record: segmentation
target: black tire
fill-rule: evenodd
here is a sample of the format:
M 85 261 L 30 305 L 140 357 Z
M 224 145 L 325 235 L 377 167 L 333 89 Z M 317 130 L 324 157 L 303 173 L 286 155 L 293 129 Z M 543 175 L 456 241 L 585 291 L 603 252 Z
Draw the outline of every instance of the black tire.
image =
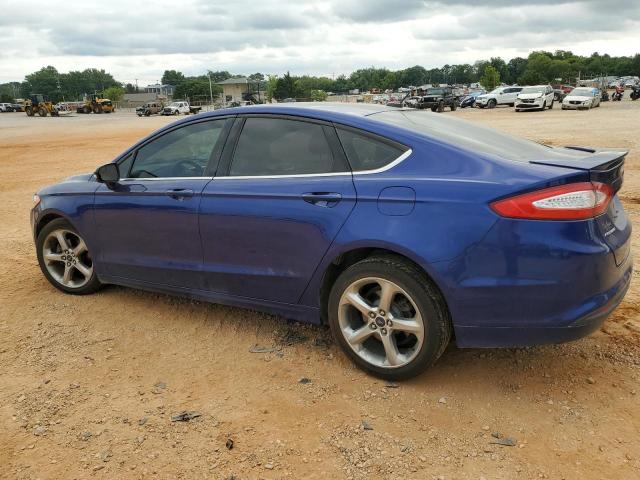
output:
M 47 112 L 46 108 L 42 107 L 38 109 L 38 115 L 41 117 L 46 117 L 48 112 Z
M 451 111 L 456 111 L 457 107 L 457 105 L 455 101 L 453 101 L 450 107 Z
M 437 110 L 440 113 L 444 111 L 444 103 L 445 102 L 441 101 L 438 103 Z
M 389 380 L 401 380 L 416 376 L 434 364 L 443 353 L 450 341 L 452 332 L 451 321 L 447 307 L 439 291 L 423 271 L 413 264 L 402 258 L 394 255 L 382 255 L 369 257 L 347 268 L 336 280 L 331 290 L 328 303 L 328 322 L 334 338 L 348 356 L 361 368 L 375 376 Z M 410 295 L 420 313 L 424 327 L 424 336 L 422 344 L 408 363 L 394 368 L 375 365 L 360 357 L 351 347 L 342 333 L 339 317 L 340 300 L 345 290 L 356 281 L 368 277 L 377 277 L 393 282 Z
M 552 100 L 551 103 L 548 108 L 549 108 L 549 110 L 553 109 L 555 100 Z
M 496 100 L 494 99 L 490 99 L 487 105 L 487 107 L 490 109 L 496 108 L 497 104 Z
M 32 117 L 33 117 L 35 113 L 32 107 L 31 106 L 27 106 L 25 109 L 27 116 Z
M 432 112 L 436 112 L 437 110 L 437 106 L 432 106 L 431 109 Z
M 82 110 L 84 114 L 90 114 L 92 111 L 90 107 L 88 106 L 84 106 Z
M 145 116 L 149 117 L 151 113 L 149 110 L 146 110 L 144 113 Z
M 546 99 L 543 103 L 543 105 L 541 109 L 540 110 L 540 111 L 544 111 L 545 110 L 547 106 L 546 103 Z
M 101 285 L 97 277 L 95 268 L 93 268 L 91 277 L 87 283 L 78 288 L 69 287 L 62 284 L 53 277 L 46 266 L 43 253 L 44 243 L 51 233 L 57 230 L 63 229 L 72 232 L 80 238 L 82 237 L 73 226 L 65 219 L 59 218 L 48 223 L 40 232 L 36 240 L 36 246 L 38 262 L 41 269 L 45 277 L 52 285 L 63 292 L 78 295 L 84 295 L 93 293 L 99 289 Z

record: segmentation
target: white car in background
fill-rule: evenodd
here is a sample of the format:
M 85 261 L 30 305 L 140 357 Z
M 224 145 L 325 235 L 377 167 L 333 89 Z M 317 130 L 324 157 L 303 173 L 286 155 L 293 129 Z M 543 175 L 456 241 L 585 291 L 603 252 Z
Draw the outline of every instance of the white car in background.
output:
M 507 86 L 503 87 L 499 87 L 488 93 L 477 97 L 476 99 L 475 106 L 482 108 L 494 108 L 499 105 L 506 105 L 513 106 L 517 96 L 523 88 L 518 86 Z
M 562 102 L 562 109 L 588 109 L 600 106 L 601 93 L 599 89 L 591 87 L 578 87 L 565 96 Z
M 540 85 L 536 86 L 528 86 L 523 88 L 522 90 L 517 96 L 515 103 L 515 111 L 518 112 L 522 110 L 543 110 L 546 108 L 552 109 L 554 104 L 555 96 L 553 89 L 550 85 Z

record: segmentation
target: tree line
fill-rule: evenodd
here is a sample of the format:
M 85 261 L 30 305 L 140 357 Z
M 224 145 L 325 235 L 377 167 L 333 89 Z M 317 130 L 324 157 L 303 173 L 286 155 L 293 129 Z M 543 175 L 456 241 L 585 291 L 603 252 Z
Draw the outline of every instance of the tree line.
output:
M 616 57 L 596 52 L 589 56 L 574 55 L 571 51 L 558 50 L 554 52 L 534 51 L 527 58 L 519 57 L 506 61 L 499 57 L 476 61 L 472 64 L 446 65 L 439 68 L 427 69 L 418 65 L 400 70 L 372 67 L 355 70 L 349 76 L 343 75 L 332 78 L 325 76 L 296 76 L 289 73 L 279 76 L 256 73 L 249 75 L 251 89 L 264 91 L 268 99 L 300 98 L 323 99 L 327 92 L 342 93 L 352 90 L 368 91 L 375 88 L 396 90 L 400 87 L 445 83 L 450 84 L 467 84 L 479 82 L 491 89 L 497 82 L 525 85 L 552 83 L 574 83 L 577 77 L 588 78 L 600 75 L 640 75 L 640 54 Z M 13 82 L 0 85 L 0 102 L 10 102 L 19 97 L 25 98 L 31 93 L 41 93 L 47 95 L 55 102 L 63 100 L 81 100 L 83 95 L 96 92 L 117 101 L 125 93 L 138 92 L 136 85 L 120 83 L 104 70 L 90 69 L 60 73 L 53 66 L 47 66 L 26 76 L 23 82 Z M 207 101 L 212 93 L 215 99 L 223 91 L 217 82 L 240 76 L 226 71 L 210 71 L 200 76 L 186 76 L 177 70 L 165 70 L 161 82 L 176 86 L 174 98 Z

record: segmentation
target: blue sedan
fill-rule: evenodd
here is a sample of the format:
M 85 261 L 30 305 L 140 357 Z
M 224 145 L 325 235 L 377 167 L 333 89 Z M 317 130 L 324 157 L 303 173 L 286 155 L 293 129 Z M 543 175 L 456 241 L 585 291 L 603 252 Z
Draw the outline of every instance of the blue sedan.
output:
M 509 347 L 568 341 L 594 332 L 623 298 L 631 279 L 630 223 L 616 193 L 622 185 L 625 151 L 577 147 L 553 148 L 513 137 L 451 117 L 383 106 L 316 103 L 244 107 L 187 117 L 148 136 L 93 173 L 72 177 L 37 192 L 31 220 L 39 264 L 45 277 L 60 290 L 72 294 L 89 294 L 104 284 L 115 284 L 261 310 L 300 321 L 329 324 L 336 341 L 357 365 L 387 380 L 412 377 L 434 363 L 454 336 L 459 347 Z

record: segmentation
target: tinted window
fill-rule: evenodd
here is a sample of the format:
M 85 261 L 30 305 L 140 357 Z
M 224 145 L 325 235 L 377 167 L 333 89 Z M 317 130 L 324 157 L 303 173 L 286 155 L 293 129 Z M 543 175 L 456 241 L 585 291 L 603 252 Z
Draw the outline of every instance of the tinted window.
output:
M 405 152 L 407 149 L 399 146 L 391 145 L 381 140 L 377 140 L 367 135 L 363 135 L 349 130 L 338 129 L 338 135 L 353 171 L 374 170 L 385 166 L 392 162 Z
M 328 142 L 322 125 L 302 121 L 268 118 L 247 118 L 235 150 L 229 173 L 230 176 L 261 176 L 327 173 L 334 171 L 334 157 Z
M 175 177 L 194 177 L 203 176 L 215 145 L 219 138 L 224 124 L 224 120 L 205 122 L 185 126 L 169 132 L 152 141 L 139 149 L 133 163 L 129 177 L 136 178 Z

